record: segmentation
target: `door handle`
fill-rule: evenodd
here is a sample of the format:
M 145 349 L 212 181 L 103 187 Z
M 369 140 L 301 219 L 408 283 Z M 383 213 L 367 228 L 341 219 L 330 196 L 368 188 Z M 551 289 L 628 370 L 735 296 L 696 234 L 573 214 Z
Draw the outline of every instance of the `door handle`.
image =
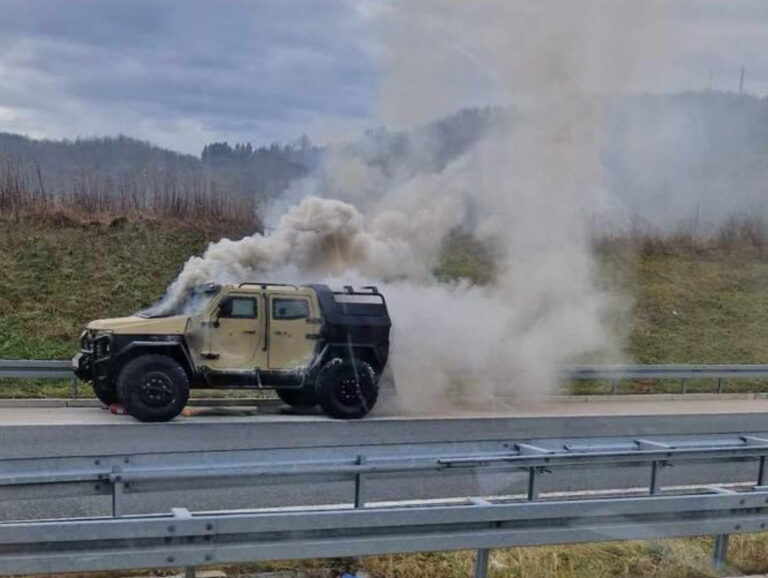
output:
M 276 335 L 281 335 L 288 336 L 289 334 L 290 333 L 283 331 L 277 330 L 273 333 Z
M 246 330 L 242 332 L 245 334 L 256 334 L 256 331 L 254 330 Z

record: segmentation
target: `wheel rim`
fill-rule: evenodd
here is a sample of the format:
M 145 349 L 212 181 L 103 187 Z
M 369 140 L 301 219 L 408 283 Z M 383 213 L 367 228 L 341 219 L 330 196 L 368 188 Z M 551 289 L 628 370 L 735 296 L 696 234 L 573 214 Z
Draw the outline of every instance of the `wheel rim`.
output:
M 142 403 L 151 407 L 163 407 L 171 404 L 175 398 L 173 385 L 171 380 L 165 373 L 159 372 L 151 372 L 146 375 L 139 386 L 138 391 L 139 397 Z
M 365 402 L 363 394 L 362 385 L 353 373 L 341 376 L 336 386 L 336 397 L 339 403 L 347 408 L 356 409 L 360 408 Z

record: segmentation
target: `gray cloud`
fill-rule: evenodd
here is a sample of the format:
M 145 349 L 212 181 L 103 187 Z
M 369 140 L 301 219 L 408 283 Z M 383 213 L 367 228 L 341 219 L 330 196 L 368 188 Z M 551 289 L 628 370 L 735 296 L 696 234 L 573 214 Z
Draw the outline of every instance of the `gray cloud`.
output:
M 198 0 L 126 1 L 78 0 L 64 2 L 4 0 L 0 28 L 0 129 L 54 137 L 71 137 L 122 132 L 195 153 L 203 143 L 216 138 L 257 141 L 286 140 L 333 123 L 360 129 L 369 115 L 377 78 L 366 53 L 366 20 L 349 0 L 322 1 L 280 0 L 203 2 Z
M 57 138 L 123 133 L 196 154 L 204 143 L 216 140 L 265 142 L 292 139 L 305 132 L 317 140 L 332 139 L 358 131 L 377 120 L 379 74 L 390 46 L 382 45 L 381 22 L 390 10 L 408 11 L 408 1 L 353 0 L 0 0 L 0 130 Z M 768 65 L 763 57 L 768 40 L 768 3 L 764 0 L 668 0 L 676 40 L 669 48 L 670 70 L 651 87 L 661 92 L 712 88 L 735 91 L 741 66 L 747 67 L 747 89 L 760 95 L 768 93 Z M 448 99 L 451 106 L 499 100 L 481 67 L 465 55 L 452 53 L 451 58 L 465 58 L 467 72 L 457 94 Z

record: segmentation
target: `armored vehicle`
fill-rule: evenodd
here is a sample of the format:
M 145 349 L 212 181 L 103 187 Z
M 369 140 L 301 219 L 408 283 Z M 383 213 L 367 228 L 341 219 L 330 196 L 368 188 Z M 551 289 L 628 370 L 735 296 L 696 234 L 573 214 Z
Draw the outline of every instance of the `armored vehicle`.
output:
M 126 412 L 141 421 L 169 421 L 178 415 L 187 403 L 191 388 L 272 388 L 283 401 L 294 407 L 320 406 L 331 418 L 352 419 L 364 417 L 377 402 L 380 379 L 388 361 L 391 324 L 384 296 L 373 286 L 355 290 L 349 286 L 338 292 L 320 284 L 299 286 L 249 282 L 236 285 L 207 284 L 189 290 L 170 307 L 159 304 L 129 317 L 91 321 L 81 336 L 81 351 L 72 359 L 75 376 L 92 383 L 95 394 L 104 404 L 122 403 Z

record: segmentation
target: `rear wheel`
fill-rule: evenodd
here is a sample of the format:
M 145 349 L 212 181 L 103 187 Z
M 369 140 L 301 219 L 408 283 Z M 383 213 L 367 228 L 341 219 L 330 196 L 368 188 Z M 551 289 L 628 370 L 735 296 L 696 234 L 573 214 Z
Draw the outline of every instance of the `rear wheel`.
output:
M 281 400 L 290 406 L 298 408 L 310 408 L 316 406 L 318 402 L 317 396 L 313 390 L 301 388 L 303 389 L 277 389 L 276 393 Z
M 95 381 L 93 383 L 93 390 L 95 395 L 102 403 L 108 407 L 118 401 L 117 389 L 114 385 L 108 386 Z
M 182 366 L 175 360 L 164 355 L 147 354 L 130 361 L 122 370 L 118 379 L 117 390 L 120 399 L 127 413 L 140 421 L 149 422 L 170 421 L 182 411 L 188 400 L 190 387 L 188 375 Z
M 327 415 L 339 419 L 358 419 L 364 417 L 374 406 L 378 397 L 378 388 L 377 377 L 371 365 L 358 359 L 346 360 L 342 358 L 334 358 L 324 365 L 318 375 L 316 382 L 316 390 L 319 404 Z

